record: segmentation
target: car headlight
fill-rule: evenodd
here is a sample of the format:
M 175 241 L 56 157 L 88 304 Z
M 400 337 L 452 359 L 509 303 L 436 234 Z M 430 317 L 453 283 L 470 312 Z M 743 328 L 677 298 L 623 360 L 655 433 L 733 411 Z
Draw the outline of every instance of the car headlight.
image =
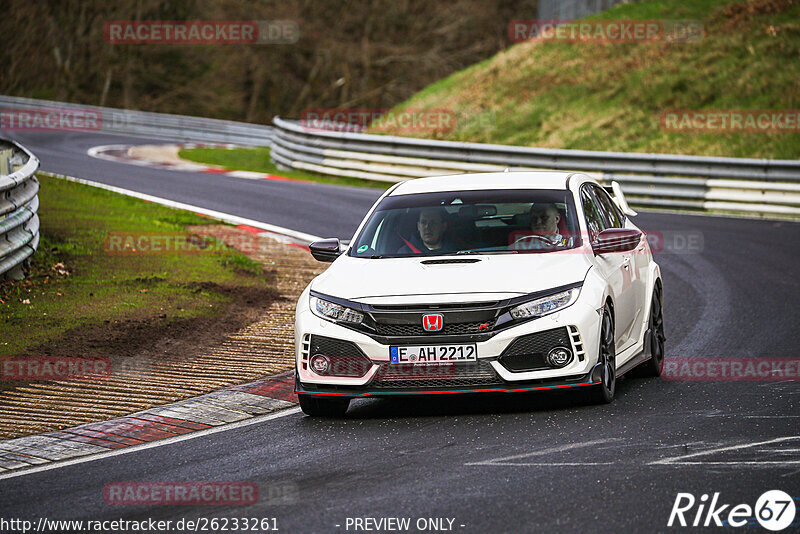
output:
M 312 313 L 324 319 L 357 324 L 362 322 L 364 318 L 363 313 L 341 305 L 312 296 L 310 298 L 310 306 Z
M 575 288 L 527 302 L 510 309 L 511 316 L 515 319 L 521 319 L 539 317 L 561 310 L 569 306 L 575 302 L 580 292 L 580 288 Z

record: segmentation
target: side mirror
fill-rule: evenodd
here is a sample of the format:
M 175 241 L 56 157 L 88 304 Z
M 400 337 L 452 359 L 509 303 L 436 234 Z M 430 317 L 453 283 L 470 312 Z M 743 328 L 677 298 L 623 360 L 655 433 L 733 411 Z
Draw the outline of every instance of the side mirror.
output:
M 598 234 L 594 242 L 592 242 L 592 248 L 595 255 L 618 252 L 627 252 L 636 248 L 639 244 L 643 235 L 641 231 L 633 229 L 628 229 L 613 228 L 602 231 Z
M 333 262 L 341 253 L 340 246 L 340 242 L 338 238 L 330 238 L 313 242 L 309 245 L 309 249 L 313 257 L 317 260 L 323 262 Z

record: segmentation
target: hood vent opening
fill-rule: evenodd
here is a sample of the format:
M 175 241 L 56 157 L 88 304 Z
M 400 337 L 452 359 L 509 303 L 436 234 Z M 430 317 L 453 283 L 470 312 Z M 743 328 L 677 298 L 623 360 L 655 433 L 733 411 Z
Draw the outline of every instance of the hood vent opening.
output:
M 468 264 L 483 261 L 478 258 L 450 258 L 448 259 L 436 259 L 424 260 L 419 263 L 427 265 L 452 264 Z

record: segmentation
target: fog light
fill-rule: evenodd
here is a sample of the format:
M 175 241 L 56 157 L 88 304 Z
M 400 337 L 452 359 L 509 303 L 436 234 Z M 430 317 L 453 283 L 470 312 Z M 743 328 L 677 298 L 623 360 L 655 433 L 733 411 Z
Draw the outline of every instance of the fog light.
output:
M 316 354 L 311 357 L 309 364 L 311 368 L 316 374 L 321 375 L 327 374 L 330 368 L 330 359 L 326 356 L 322 354 Z
M 552 349 L 551 349 L 546 358 L 547 363 L 552 367 L 559 368 L 564 367 L 572 361 L 573 354 L 568 348 L 562 347 L 557 347 Z

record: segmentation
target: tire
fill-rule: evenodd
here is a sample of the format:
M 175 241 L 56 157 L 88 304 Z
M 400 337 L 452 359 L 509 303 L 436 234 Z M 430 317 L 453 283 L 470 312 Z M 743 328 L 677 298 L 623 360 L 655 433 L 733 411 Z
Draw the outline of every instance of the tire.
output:
M 310 395 L 299 394 L 299 403 L 302 410 L 307 416 L 336 417 L 343 417 L 349 406 L 350 398 L 323 398 Z
M 657 377 L 661 375 L 664 364 L 664 346 L 665 339 L 663 323 L 663 310 L 662 289 L 660 285 L 656 284 L 653 294 L 645 342 L 649 344 L 647 348 L 650 354 L 650 358 L 642 363 L 632 370 L 631 374 L 636 377 Z
M 598 345 L 598 363 L 602 364 L 601 371 L 601 383 L 590 387 L 587 398 L 588 402 L 592 404 L 607 404 L 613 401 L 616 384 L 616 360 L 614 336 L 614 323 L 608 306 L 605 306 L 603 310 L 600 341 Z

